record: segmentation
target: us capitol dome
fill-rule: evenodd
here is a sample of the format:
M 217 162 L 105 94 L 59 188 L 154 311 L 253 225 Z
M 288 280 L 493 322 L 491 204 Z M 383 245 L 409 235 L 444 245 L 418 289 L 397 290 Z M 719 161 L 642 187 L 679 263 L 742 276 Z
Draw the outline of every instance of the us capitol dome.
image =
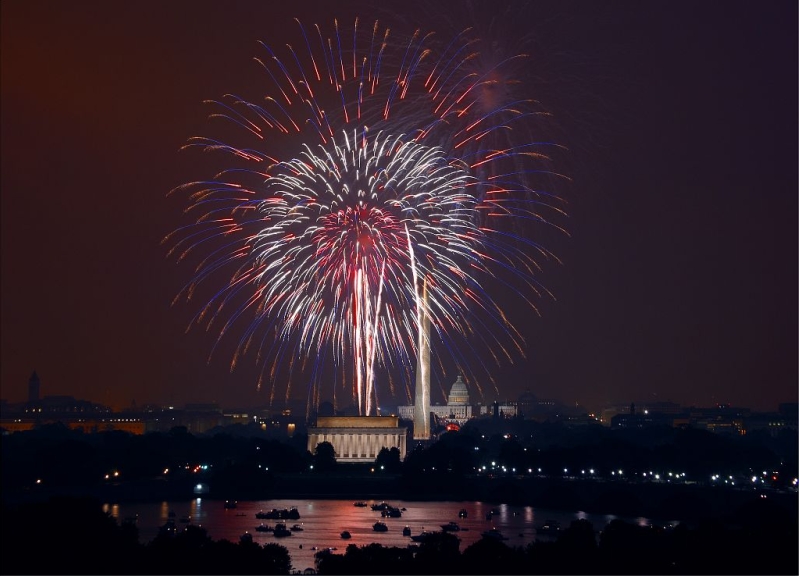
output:
M 466 385 L 463 381 L 461 375 L 458 375 L 450 390 L 448 398 L 448 405 L 465 405 L 469 404 L 469 394 Z
M 430 411 L 440 419 L 450 422 L 456 422 L 462 424 L 473 417 L 473 407 L 470 403 L 470 398 L 468 389 L 460 374 L 451 387 L 447 399 L 447 403 L 443 405 L 435 404 L 430 404 Z M 398 406 L 398 413 L 401 418 L 406 419 L 413 419 L 414 413 L 414 405 L 407 405 L 403 406 Z

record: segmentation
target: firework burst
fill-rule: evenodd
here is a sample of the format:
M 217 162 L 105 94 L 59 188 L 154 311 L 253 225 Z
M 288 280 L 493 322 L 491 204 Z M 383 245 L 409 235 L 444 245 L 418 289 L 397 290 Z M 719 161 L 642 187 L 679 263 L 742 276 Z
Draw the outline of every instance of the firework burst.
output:
M 208 137 L 193 137 L 186 146 L 225 153 L 229 163 L 210 180 L 192 182 L 175 189 L 189 193 L 191 223 L 166 238 L 178 260 L 195 259 L 195 275 L 177 297 L 191 298 L 203 281 L 222 278 L 222 288 L 209 298 L 192 323 L 218 327 L 219 339 L 243 322 L 232 366 L 253 347 L 263 368 L 258 386 L 267 376 L 273 398 L 275 374 L 283 363 L 309 376 L 309 404 L 318 404 L 328 363 L 343 377 L 361 414 L 373 414 L 377 403 L 376 375 L 380 368 L 393 366 L 412 371 L 421 305 L 434 331 L 459 367 L 472 354 L 452 342 L 458 338 L 500 360 L 522 351 L 521 340 L 480 280 L 507 271 L 526 288 L 516 291 L 532 305 L 527 288 L 537 289 L 535 254 L 546 253 L 532 241 L 521 239 L 492 223 L 507 218 L 541 218 L 518 191 L 525 188 L 517 164 L 539 160 L 530 141 L 515 147 L 483 145 L 522 112 L 504 104 L 492 109 L 481 89 L 485 80 L 468 71 L 467 62 L 475 57 L 468 40 L 457 37 L 445 51 L 433 52 L 430 35 L 419 33 L 399 39 L 377 24 L 362 28 L 357 21 L 348 32 L 298 25 L 298 48 L 287 46 L 279 52 L 263 44 L 265 57 L 256 59 L 270 85 L 263 100 L 254 102 L 231 94 L 216 102 L 213 116 L 233 123 L 253 144 L 236 146 Z M 428 295 L 424 305 L 418 295 L 423 283 Z

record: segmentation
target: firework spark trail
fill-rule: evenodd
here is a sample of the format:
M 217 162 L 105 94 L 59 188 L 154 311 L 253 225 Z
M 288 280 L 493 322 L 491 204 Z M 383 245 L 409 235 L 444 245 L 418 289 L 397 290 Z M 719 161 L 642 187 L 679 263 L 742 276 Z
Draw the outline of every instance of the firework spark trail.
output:
M 520 336 L 479 281 L 496 267 L 510 271 L 523 287 L 538 288 L 536 259 L 517 247 L 517 238 L 492 226 L 485 213 L 548 222 L 526 199 L 512 193 L 530 190 L 519 175 L 534 169 L 529 162 L 542 159 L 532 142 L 498 148 L 480 144 L 493 132 L 508 129 L 514 119 L 528 116 L 514 106 L 473 114 L 483 77 L 463 71 L 475 56 L 466 36 L 452 41 L 452 49 L 435 57 L 427 44 L 432 35 L 418 32 L 401 41 L 376 25 L 364 28 L 356 22 L 349 37 L 335 23 L 332 36 L 327 37 L 318 25 L 313 36 L 298 22 L 303 37 L 298 50 L 286 45 L 287 58 L 262 43 L 269 58 L 256 59 L 272 86 L 259 105 L 229 94 L 212 117 L 226 119 L 257 140 L 255 147 L 238 147 L 207 137 L 194 137 L 185 145 L 230 155 L 237 164 L 225 167 L 213 180 L 192 182 L 176 189 L 189 191 L 192 202 L 185 212 L 197 215 L 194 223 L 167 236 L 180 260 L 196 253 L 200 259 L 195 276 L 180 293 L 191 299 L 199 284 L 213 277 L 225 278 L 225 285 L 211 296 L 192 323 L 211 323 L 226 316 L 217 341 L 244 317 L 251 317 L 234 354 L 232 368 L 265 328 L 257 356 L 273 361 L 269 376 L 273 380 L 282 357 L 292 358 L 289 371 L 302 370 L 305 358 L 314 357 L 311 398 L 318 404 L 325 357 L 341 368 L 350 363 L 354 397 L 362 414 L 371 414 L 377 405 L 376 366 L 397 365 L 412 370 L 421 312 L 442 340 L 455 335 L 472 335 L 475 321 L 491 336 L 479 335 L 485 347 L 493 341 L 509 356 L 494 334 L 501 332 L 521 351 Z M 474 309 L 485 313 L 485 319 L 474 319 Z M 274 338 L 269 353 L 265 353 L 271 333 Z M 544 258 L 549 253 L 531 242 Z M 457 350 L 456 360 L 470 356 Z M 510 158 L 513 171 L 502 167 Z M 418 292 L 426 291 L 424 305 Z

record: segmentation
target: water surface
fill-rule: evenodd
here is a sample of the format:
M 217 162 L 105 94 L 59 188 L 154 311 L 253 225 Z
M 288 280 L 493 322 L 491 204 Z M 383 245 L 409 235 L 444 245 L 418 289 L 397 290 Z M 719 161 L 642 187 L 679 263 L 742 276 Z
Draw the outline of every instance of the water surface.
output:
M 246 531 L 260 544 L 275 542 L 285 546 L 291 555 L 293 570 L 315 567 L 314 556 L 320 549 L 335 548 L 334 553 L 343 553 L 349 543 L 361 546 L 372 543 L 403 547 L 413 543 L 410 538 L 402 535 L 402 527 L 409 526 L 414 536 L 423 530 L 440 531 L 441 525 L 454 520 L 462 529 L 454 533 L 460 540 L 460 552 L 481 538 L 482 532 L 495 526 L 507 539 L 505 543 L 511 546 L 525 546 L 537 539 L 553 539 L 552 535 L 537 533 L 536 528 L 550 521 L 558 522 L 565 530 L 574 519 L 588 519 L 598 531 L 617 516 L 546 510 L 529 506 L 516 506 L 478 502 L 446 502 L 387 500 L 393 506 L 405 509 L 400 518 L 383 518 L 380 513 L 371 509 L 371 505 L 382 500 L 363 500 L 370 506 L 357 508 L 351 500 L 305 499 L 281 499 L 257 501 L 239 501 L 236 509 L 225 509 L 223 501 L 197 498 L 187 501 L 174 501 L 157 504 L 106 504 L 104 509 L 120 521 L 135 516 L 141 541 L 149 542 L 157 535 L 159 528 L 168 521 L 172 511 L 178 530 L 189 523 L 203 527 L 214 540 L 226 539 L 236 543 Z M 262 523 L 272 526 L 278 521 L 255 519 L 256 512 L 296 507 L 301 515 L 299 520 L 285 520 L 287 525 L 300 524 L 304 531 L 293 532 L 291 537 L 277 538 L 270 532 L 258 532 L 254 529 Z M 372 525 L 379 520 L 387 524 L 388 532 L 375 532 Z M 622 518 L 645 526 L 651 522 L 645 518 Z M 348 540 L 342 539 L 339 534 L 346 529 L 353 536 Z M 460 509 L 466 509 L 466 518 L 458 517 Z

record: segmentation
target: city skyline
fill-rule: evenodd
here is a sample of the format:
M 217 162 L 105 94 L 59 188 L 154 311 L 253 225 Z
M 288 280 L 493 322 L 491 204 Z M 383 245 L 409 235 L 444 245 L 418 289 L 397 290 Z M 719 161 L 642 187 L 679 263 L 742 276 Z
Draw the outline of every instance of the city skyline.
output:
M 585 406 L 647 398 L 693 405 L 731 404 L 767 410 L 797 398 L 797 276 L 796 5 L 777 1 L 756 12 L 743 2 L 728 3 L 722 11 L 708 3 L 623 3 L 610 7 L 576 2 L 531 4 L 522 13 L 530 21 L 536 89 L 569 149 L 568 237 L 554 236 L 546 243 L 563 264 L 546 266 L 541 281 L 556 297 L 536 302 L 541 315 L 519 310 L 527 357 L 495 371 L 500 396 L 515 397 L 529 389 L 541 398 L 572 399 Z M 22 402 L 31 371 L 38 371 L 45 394 L 70 394 L 108 405 L 216 401 L 226 406 L 267 404 L 269 395 L 256 389 L 259 371 L 248 357 L 231 373 L 232 346 L 222 344 L 208 361 L 217 336 L 198 329 L 183 333 L 195 310 L 170 303 L 187 279 L 159 243 L 174 227 L 183 206 L 165 194 L 194 175 L 200 161 L 178 151 L 188 138 L 203 132 L 208 112 L 201 101 L 244 89 L 256 92 L 262 85 L 253 62 L 258 42 L 282 43 L 281 27 L 297 15 L 309 23 L 377 17 L 398 28 L 412 24 L 414 10 L 392 17 L 369 3 L 348 3 L 336 11 L 321 2 L 271 8 L 254 4 L 177 3 L 166 6 L 8 2 L 2 4 L 2 398 Z M 449 366 L 444 378 L 433 378 L 431 396 L 443 398 L 457 373 Z M 392 403 L 409 403 L 399 385 Z M 488 386 L 483 401 L 491 402 L 498 394 Z M 383 397 L 389 396 L 387 382 L 377 382 Z
M 685 404 L 660 399 L 630 398 L 598 405 L 586 406 L 564 398 L 539 397 L 530 390 L 523 391 L 518 397 L 504 396 L 485 401 L 478 395 L 474 398 L 459 375 L 456 380 L 450 383 L 442 397 L 430 401 L 431 412 L 446 420 L 452 414 L 456 420 L 467 420 L 509 408 L 511 417 L 515 415 L 531 402 L 538 403 L 535 419 L 542 415 L 541 410 L 556 419 L 580 416 L 598 417 L 605 412 L 626 413 L 653 411 L 671 413 L 678 411 L 738 410 L 761 414 L 782 412 L 797 404 L 795 398 L 780 401 L 774 406 L 759 409 L 744 405 L 733 405 L 720 403 L 707 405 Z M 69 414 L 75 411 L 68 402 L 72 400 L 84 410 L 90 405 L 118 414 L 167 410 L 190 411 L 213 411 L 236 412 L 246 411 L 280 413 L 287 409 L 299 416 L 307 411 L 307 416 L 312 420 L 316 410 L 308 411 L 304 400 L 295 398 L 281 403 L 254 405 L 235 405 L 221 403 L 215 400 L 201 402 L 188 398 L 181 402 L 158 402 L 139 403 L 134 400 L 131 404 L 120 406 L 106 405 L 96 399 L 80 397 L 63 390 L 61 394 L 48 394 L 35 370 L 25 386 L 26 396 L 20 400 L 10 400 L 3 395 L 0 399 L 9 413 L 19 415 L 18 410 L 28 411 L 33 406 L 33 412 L 44 409 L 48 418 L 59 413 Z M 379 407 L 379 415 L 396 415 L 414 421 L 415 405 L 413 398 L 408 404 L 396 403 L 386 403 Z M 351 416 L 357 414 L 357 404 L 334 406 L 336 414 Z M 330 398 L 320 400 L 321 410 L 326 410 L 333 406 Z M 443 408 L 455 406 L 455 413 L 443 413 Z M 456 388 L 462 396 L 453 401 L 453 392 Z

